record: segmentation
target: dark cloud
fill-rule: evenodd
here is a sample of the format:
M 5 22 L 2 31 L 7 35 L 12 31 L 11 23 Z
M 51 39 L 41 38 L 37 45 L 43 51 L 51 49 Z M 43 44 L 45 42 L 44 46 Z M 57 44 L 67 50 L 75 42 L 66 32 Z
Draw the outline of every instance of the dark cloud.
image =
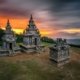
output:
M 54 15 L 59 19 L 63 20 L 65 18 L 75 17 L 73 18 L 78 17 L 80 17 L 80 0 L 52 0 L 52 1 L 48 10 L 50 11 L 50 14 L 54 16 Z
M 54 0 L 50 3 L 52 4 L 50 8 L 51 8 L 51 11 L 55 10 L 53 11 L 55 12 L 60 12 L 68 10 L 80 9 L 80 0 Z M 66 9 L 65 10 L 65 8 L 66 8 Z
M 2 4 L 6 2 L 6 0 L 0 0 L 0 4 Z
M 70 28 L 75 28 L 76 25 L 76 28 L 80 28 L 80 22 L 75 22 L 73 23 L 67 24 L 66 27 L 68 28 L 72 27 Z
M 62 24 L 56 24 L 54 25 L 59 27 L 55 28 L 58 30 L 63 29 L 77 29 L 75 28 L 80 29 L 80 22 L 74 22 L 74 23 Z
M 2 9 L 0 9 L 0 15 L 3 15 L 3 16 L 8 16 L 8 17 L 20 17 L 20 18 L 22 17 L 25 18 L 25 15 L 26 17 L 29 16 L 30 13 L 29 10 L 27 10 L 25 11 L 25 10 L 13 9 L 13 8 L 2 8 Z M 28 15 L 26 16 L 26 15 Z
M 18 9 L 20 11 L 21 10 L 23 13 L 25 12 L 23 11 L 27 9 L 28 9 L 32 11 L 35 10 L 39 10 L 39 9 L 43 10 L 47 10 L 51 12 L 49 13 L 52 14 L 56 16 L 61 18 L 64 17 L 79 16 L 80 16 L 79 12 L 80 14 L 80 0 L 33 0 L 35 1 L 31 0 L 0 0 L 0 3 L 6 3 L 7 7 L 6 5 L 5 8 L 8 7 L 8 8 L 11 7 L 14 12 L 13 8 L 16 7 L 17 8 L 18 7 L 17 11 Z M 24 10 L 22 10 L 20 9 L 23 9 Z M 5 12 L 7 11 L 6 9 Z M 23 8 L 21 8 L 22 6 Z
M 72 39 L 76 38 L 79 38 L 80 37 L 80 33 L 76 32 L 78 33 L 72 33 L 64 32 L 60 32 L 55 35 L 58 37 L 66 38 L 64 37 L 69 38 L 74 38 Z
M 80 29 L 80 0 L 0 0 L 0 17 L 1 15 L 4 16 L 14 17 L 23 18 L 27 17 L 31 14 L 35 14 L 35 19 L 38 19 L 38 23 L 39 22 L 43 24 L 46 24 L 48 26 L 53 30 L 53 29 L 57 30 L 55 29 L 71 29 L 75 28 Z M 62 36 L 64 34 L 65 35 L 67 34 L 69 36 L 73 36 L 72 34 L 66 33 L 61 33 Z M 76 36 L 75 33 L 74 35 Z M 79 34 L 78 32 L 77 34 Z

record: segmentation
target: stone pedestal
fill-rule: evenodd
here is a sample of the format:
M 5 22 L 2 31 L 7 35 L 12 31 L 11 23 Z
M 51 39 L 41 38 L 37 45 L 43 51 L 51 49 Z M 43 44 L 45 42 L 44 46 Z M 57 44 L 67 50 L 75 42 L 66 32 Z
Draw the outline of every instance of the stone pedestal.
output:
M 67 40 L 58 39 L 57 40 L 56 44 L 52 47 L 50 47 L 50 59 L 54 61 L 57 65 L 62 65 L 68 63 L 69 61 L 70 56 L 69 51 L 69 46 L 66 41 Z

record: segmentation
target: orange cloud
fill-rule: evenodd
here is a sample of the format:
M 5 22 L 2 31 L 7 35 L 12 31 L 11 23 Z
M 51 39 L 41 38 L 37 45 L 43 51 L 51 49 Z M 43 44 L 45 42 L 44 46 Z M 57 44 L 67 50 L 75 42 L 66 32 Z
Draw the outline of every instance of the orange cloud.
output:
M 11 19 L 10 17 L 9 21 L 10 19 L 10 23 L 12 27 L 13 31 L 14 31 L 18 34 L 23 33 L 23 30 L 27 27 L 29 19 Z M 43 28 L 42 27 L 38 21 L 35 21 L 35 23 L 39 29 L 42 36 L 47 36 L 52 34 L 56 31 L 53 31 L 50 29 L 46 27 L 46 28 L 47 29 Z M 0 19 L 0 24 L 1 28 L 5 29 L 7 21 L 8 18 L 2 17 Z
M 9 19 L 10 21 L 10 23 L 13 29 L 22 29 L 26 28 L 26 27 L 28 23 L 28 19 Z M 0 18 L 0 24 L 2 28 L 5 28 L 8 17 L 7 19 L 5 18 Z

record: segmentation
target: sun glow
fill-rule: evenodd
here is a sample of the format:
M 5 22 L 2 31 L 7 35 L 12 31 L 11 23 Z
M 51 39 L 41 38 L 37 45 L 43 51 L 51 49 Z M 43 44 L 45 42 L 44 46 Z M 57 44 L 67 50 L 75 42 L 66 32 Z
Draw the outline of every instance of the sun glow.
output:
M 35 21 L 35 23 L 40 32 L 41 36 L 54 36 L 54 38 L 57 34 L 59 32 L 74 33 L 80 33 L 80 29 L 75 29 L 77 28 L 73 29 L 64 29 L 57 31 L 59 30 L 54 30 L 56 29 L 52 30 L 54 29 L 48 27 L 47 25 L 43 23 L 39 23 L 38 21 Z M 25 29 L 27 28 L 29 20 L 27 17 L 27 19 L 23 19 L 17 18 L 19 19 L 10 18 L 9 21 L 10 19 L 10 24 L 11 26 L 13 31 L 18 34 L 22 34 Z M 0 27 L 4 29 L 5 29 L 7 20 L 9 18 L 4 17 L 0 17 Z M 45 26 L 46 26 L 46 27 L 45 28 Z
M 13 31 L 17 34 L 23 34 L 23 29 L 13 29 Z
M 8 19 L 10 20 L 10 24 L 12 28 L 13 31 L 18 34 L 22 34 L 23 32 L 27 27 L 29 19 Z M 36 23 L 35 23 L 38 27 L 40 31 L 40 34 L 43 36 L 47 36 L 53 33 L 52 32 L 52 31 L 46 28 L 47 29 L 42 29 L 39 24 L 40 23 L 36 21 Z M 0 24 L 2 29 L 5 29 L 7 21 L 7 18 L 0 18 Z
M 80 29 L 64 29 L 62 30 L 59 31 L 70 33 L 80 33 Z

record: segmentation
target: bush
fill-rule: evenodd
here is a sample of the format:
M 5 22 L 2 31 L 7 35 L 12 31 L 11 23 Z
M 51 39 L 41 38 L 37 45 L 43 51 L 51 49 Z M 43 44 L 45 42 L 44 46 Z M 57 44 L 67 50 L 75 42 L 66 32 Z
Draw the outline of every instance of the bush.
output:
M 41 40 L 43 42 L 54 43 L 56 42 L 51 38 L 47 37 L 42 37 Z
M 21 34 L 16 34 L 17 40 L 16 42 L 21 43 L 23 40 L 23 35 Z
M 4 34 L 4 30 L 2 29 L 0 29 L 0 41 L 2 41 L 2 38 Z

